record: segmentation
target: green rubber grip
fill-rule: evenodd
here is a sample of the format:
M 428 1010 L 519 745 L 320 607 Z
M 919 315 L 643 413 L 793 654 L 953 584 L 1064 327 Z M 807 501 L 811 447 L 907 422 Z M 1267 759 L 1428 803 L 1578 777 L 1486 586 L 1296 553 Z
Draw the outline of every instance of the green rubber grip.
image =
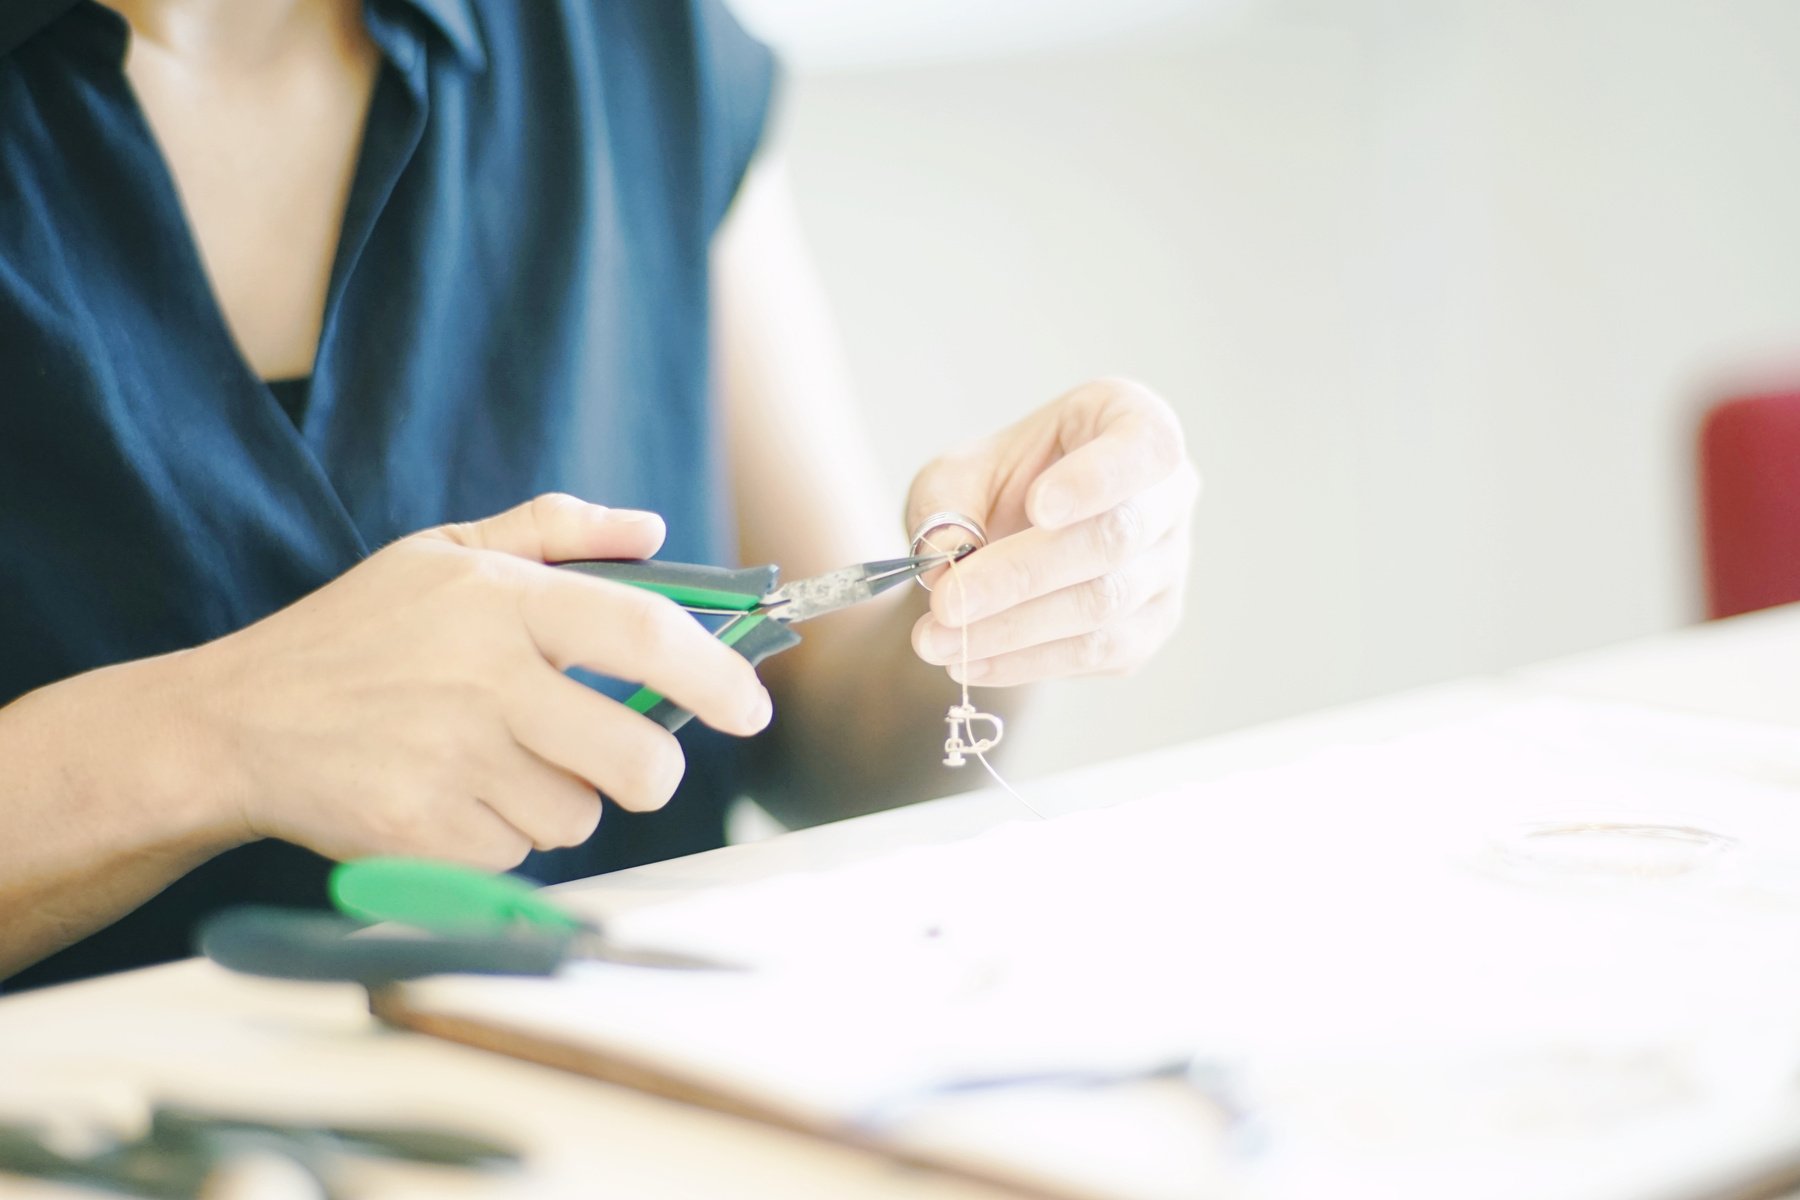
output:
M 801 642 L 801 637 L 784 623 L 758 612 L 739 619 L 718 633 L 720 641 L 732 648 L 754 665 Z M 641 688 L 625 701 L 627 706 L 672 732 L 681 729 L 694 715 L 647 687 Z
M 536 886 L 515 876 L 490 873 L 452 863 L 404 857 L 375 857 L 343 863 L 333 869 L 327 885 L 333 904 L 341 913 L 368 922 L 396 922 L 440 933 L 499 932 L 521 925 L 567 933 L 583 928 L 582 921 L 541 896 Z

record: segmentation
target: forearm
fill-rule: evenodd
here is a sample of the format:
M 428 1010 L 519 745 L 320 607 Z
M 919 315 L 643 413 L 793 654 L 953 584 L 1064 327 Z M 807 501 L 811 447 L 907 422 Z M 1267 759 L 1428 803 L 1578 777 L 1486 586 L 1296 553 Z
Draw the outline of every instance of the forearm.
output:
M 99 669 L 40 689 L 0 710 L 0 927 L 0 980 L 119 918 L 207 859 L 249 838 L 222 798 L 210 752 L 200 741 L 180 654 Z
M 910 645 L 911 628 L 925 609 L 926 592 L 910 585 L 896 593 L 805 626 L 802 646 L 769 662 L 763 672 L 776 699 L 777 716 L 769 731 L 755 743 L 751 793 L 787 825 L 808 825 L 985 786 L 991 782 L 978 766 L 959 771 L 942 764 L 946 709 L 960 698 L 959 687 L 942 668 L 922 663 Z M 1027 701 L 1026 689 L 986 689 L 975 698 L 978 706 L 1010 720 Z

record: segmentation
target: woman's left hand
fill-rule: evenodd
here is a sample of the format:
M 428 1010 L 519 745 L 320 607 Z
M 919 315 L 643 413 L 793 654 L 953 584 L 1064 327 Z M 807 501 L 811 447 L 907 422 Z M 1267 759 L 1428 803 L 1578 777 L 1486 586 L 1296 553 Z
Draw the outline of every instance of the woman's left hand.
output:
M 1130 671 L 1147 661 L 1172 633 L 1181 616 L 1193 508 L 1201 487 L 1177 418 L 1165 400 L 1135 382 L 1106 379 L 1084 384 L 1005 430 L 940 457 L 916 476 L 907 501 L 908 529 L 940 510 L 973 517 L 987 528 L 991 544 L 957 563 L 955 580 L 941 570 L 933 580 L 930 610 L 913 628 L 913 647 L 929 663 L 949 665 L 957 681 L 979 686 L 1008 686 L 1057 677 Z M 945 525 L 926 533 L 932 543 L 947 549 L 967 539 L 964 530 Z M 965 626 L 969 660 L 966 681 L 960 667 Z

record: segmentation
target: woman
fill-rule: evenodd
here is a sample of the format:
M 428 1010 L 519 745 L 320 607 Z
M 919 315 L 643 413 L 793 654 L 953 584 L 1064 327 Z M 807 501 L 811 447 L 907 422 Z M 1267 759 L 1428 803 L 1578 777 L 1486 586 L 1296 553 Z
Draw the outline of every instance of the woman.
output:
M 1135 384 L 1099 381 L 925 467 L 912 486 L 907 517 L 957 510 L 983 520 L 997 540 L 960 570 L 965 587 L 892 597 L 808 626 L 805 644 L 757 675 L 669 603 L 541 565 L 584 556 L 780 562 L 789 578 L 888 552 L 894 545 L 829 345 L 829 331 L 775 168 L 752 169 L 776 76 L 770 56 L 713 0 L 520 4 L 495 0 L 36 0 L 0 12 L 0 689 L 1 975 L 20 987 L 179 956 L 204 913 L 239 900 L 317 902 L 328 860 L 372 853 L 430 854 L 562 879 L 718 844 L 729 798 L 751 790 L 791 820 L 816 820 L 924 795 L 947 689 L 942 677 L 967 624 L 971 683 L 1001 685 L 1132 666 L 1155 650 L 1177 619 L 1196 481 L 1168 406 Z M 678 741 L 615 700 L 644 681 L 701 717 Z M 572 666 L 615 680 L 593 691 L 561 673 Z M 596 789 L 633 815 L 601 819 Z

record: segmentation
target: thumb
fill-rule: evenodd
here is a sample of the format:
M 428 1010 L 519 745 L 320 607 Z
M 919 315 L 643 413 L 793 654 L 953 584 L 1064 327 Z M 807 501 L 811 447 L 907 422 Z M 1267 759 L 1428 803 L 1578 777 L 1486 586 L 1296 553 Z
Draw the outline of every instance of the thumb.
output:
M 947 453 L 920 470 L 910 487 L 905 509 L 905 527 L 908 535 L 923 532 L 948 549 L 942 538 L 967 537 L 967 532 L 955 526 L 921 530 L 919 525 L 935 514 L 950 513 L 974 520 L 993 538 L 1005 533 L 994 528 L 995 512 L 994 464 L 992 456 L 979 446 Z
M 968 531 L 958 525 L 935 522 L 926 528 L 921 526 L 936 514 L 952 514 L 973 520 L 992 537 L 1000 535 L 994 528 L 993 458 L 976 446 L 946 454 L 924 467 L 916 476 L 909 491 L 905 511 L 906 536 L 919 535 L 923 551 L 950 553 L 972 539 Z M 939 567 L 920 577 L 926 588 L 935 588 L 946 568 Z
M 661 517 L 654 513 L 630 509 L 612 509 L 563 494 L 544 494 L 495 516 L 479 521 L 441 526 L 418 536 L 438 538 L 472 549 L 488 550 L 546 563 L 599 558 L 649 558 L 661 547 L 667 530 Z

